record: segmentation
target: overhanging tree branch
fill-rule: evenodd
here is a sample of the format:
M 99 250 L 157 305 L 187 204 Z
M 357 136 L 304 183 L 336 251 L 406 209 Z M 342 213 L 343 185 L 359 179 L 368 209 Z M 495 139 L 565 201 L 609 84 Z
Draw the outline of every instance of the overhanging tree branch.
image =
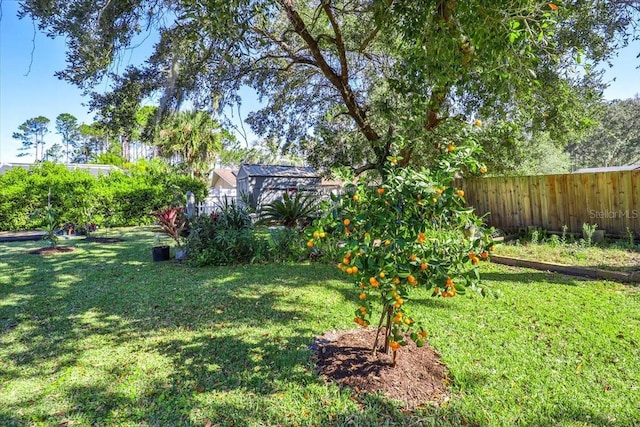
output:
M 294 30 L 304 41 L 321 70 L 323 74 L 333 85 L 339 92 L 351 116 L 355 121 L 358 127 L 361 131 L 368 141 L 376 141 L 380 138 L 367 119 L 365 111 L 357 102 L 353 91 L 348 81 L 349 75 L 343 78 L 328 64 L 321 51 L 316 40 L 309 32 L 303 20 L 296 9 L 293 0 L 281 0 L 281 3 Z

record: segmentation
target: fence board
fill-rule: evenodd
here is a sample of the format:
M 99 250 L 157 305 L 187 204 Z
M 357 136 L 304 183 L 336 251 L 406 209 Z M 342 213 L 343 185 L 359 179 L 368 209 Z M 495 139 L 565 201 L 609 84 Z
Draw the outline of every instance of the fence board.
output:
M 491 225 L 508 230 L 514 230 L 529 226 L 542 227 L 550 231 L 561 231 L 565 224 L 570 232 L 581 233 L 583 223 L 596 224 L 608 234 L 624 236 L 628 227 L 636 236 L 640 236 L 640 170 L 629 171 L 539 176 L 472 178 L 456 183 L 468 194 L 467 202 L 480 216 L 488 212 L 487 220 Z

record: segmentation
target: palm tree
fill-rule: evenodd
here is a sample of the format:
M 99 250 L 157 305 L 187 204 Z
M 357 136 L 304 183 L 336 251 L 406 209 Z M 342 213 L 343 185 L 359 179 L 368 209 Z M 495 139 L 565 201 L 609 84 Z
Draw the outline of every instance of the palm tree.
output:
M 188 111 L 177 113 L 171 116 L 160 125 L 157 134 L 156 143 L 159 147 L 161 155 L 168 158 L 176 157 L 187 166 L 192 176 L 203 177 L 209 172 L 211 165 L 215 160 L 217 155 L 222 149 L 222 131 L 217 121 L 212 119 L 209 113 L 202 111 Z

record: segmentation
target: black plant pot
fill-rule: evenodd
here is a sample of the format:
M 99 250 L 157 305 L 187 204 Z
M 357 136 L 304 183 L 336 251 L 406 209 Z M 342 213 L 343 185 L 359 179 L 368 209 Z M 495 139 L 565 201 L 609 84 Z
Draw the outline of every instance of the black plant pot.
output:
M 154 262 L 156 262 L 165 261 L 170 259 L 170 247 L 167 245 L 163 246 L 160 246 L 152 247 L 152 257 Z

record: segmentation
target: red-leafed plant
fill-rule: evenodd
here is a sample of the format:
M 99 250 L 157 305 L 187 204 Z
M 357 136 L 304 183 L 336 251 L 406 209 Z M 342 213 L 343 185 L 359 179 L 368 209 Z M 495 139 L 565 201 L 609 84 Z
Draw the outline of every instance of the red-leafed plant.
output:
M 180 207 L 174 207 L 170 206 L 170 207 L 150 213 L 156 218 L 157 223 L 161 228 L 163 232 L 175 240 L 178 247 L 182 247 L 181 240 L 181 236 L 183 231 L 187 225 L 187 219 L 184 213 L 184 208 Z

